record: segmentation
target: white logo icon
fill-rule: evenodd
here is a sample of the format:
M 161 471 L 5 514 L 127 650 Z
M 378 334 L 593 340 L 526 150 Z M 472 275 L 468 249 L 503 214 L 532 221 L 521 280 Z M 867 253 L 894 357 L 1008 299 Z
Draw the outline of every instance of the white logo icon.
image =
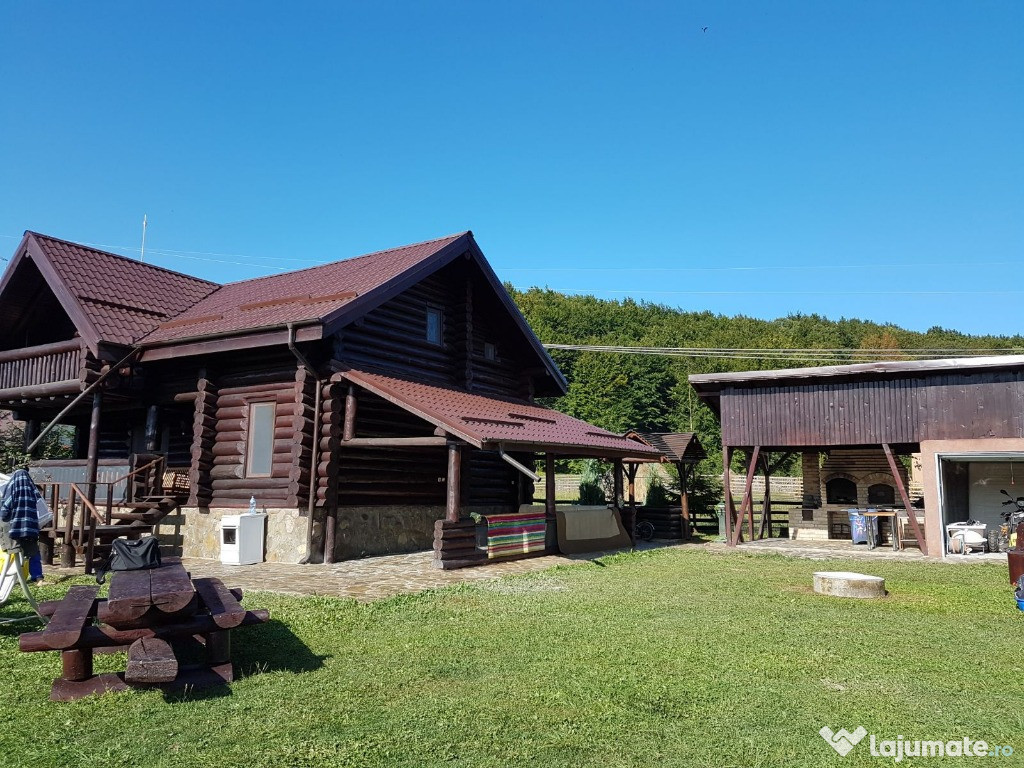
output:
M 820 729 L 819 733 L 833 748 L 839 755 L 845 757 L 854 747 L 858 743 L 868 734 L 864 727 L 859 727 L 851 733 L 844 728 L 842 728 L 835 732 L 827 726 Z

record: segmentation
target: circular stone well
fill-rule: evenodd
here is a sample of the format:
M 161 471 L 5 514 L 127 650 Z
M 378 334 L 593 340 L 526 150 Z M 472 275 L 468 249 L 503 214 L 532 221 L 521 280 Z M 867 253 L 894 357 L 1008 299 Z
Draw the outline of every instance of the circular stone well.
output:
M 839 597 L 862 598 L 880 598 L 886 596 L 885 578 L 851 572 L 815 572 L 813 576 L 813 588 L 815 593 Z

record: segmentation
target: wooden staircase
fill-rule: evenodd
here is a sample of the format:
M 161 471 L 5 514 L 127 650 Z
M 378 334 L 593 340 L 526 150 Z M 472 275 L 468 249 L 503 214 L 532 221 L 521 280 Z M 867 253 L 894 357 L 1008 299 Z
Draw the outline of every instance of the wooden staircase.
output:
M 50 547 L 43 547 L 50 564 L 59 546 L 62 567 L 75 567 L 79 556 L 83 557 L 85 572 L 92 573 L 96 564 L 109 557 L 113 541 L 119 537 L 135 540 L 151 534 L 165 518 L 179 510 L 187 497 L 187 490 L 175 487 L 164 488 L 164 456 L 133 456 L 133 464 L 139 467 L 127 475 L 107 483 L 97 483 L 96 503 L 89 501 L 88 496 L 78 484 L 70 484 L 66 491 L 58 486 L 48 489 L 52 509 L 64 508 L 62 514 L 56 515 L 52 526 L 41 531 L 41 542 L 46 540 Z M 119 502 L 113 500 L 115 487 L 122 483 L 125 488 L 124 499 Z M 105 487 L 105 501 L 99 501 L 104 495 L 98 491 Z

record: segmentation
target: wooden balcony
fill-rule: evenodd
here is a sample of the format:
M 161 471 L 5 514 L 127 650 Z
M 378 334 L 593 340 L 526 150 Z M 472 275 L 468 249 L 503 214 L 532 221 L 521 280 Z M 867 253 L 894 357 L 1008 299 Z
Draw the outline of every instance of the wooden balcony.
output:
M 81 390 L 82 382 L 83 351 L 79 340 L 70 340 L 38 346 L 0 352 L 0 402 L 18 401 L 76 393 Z

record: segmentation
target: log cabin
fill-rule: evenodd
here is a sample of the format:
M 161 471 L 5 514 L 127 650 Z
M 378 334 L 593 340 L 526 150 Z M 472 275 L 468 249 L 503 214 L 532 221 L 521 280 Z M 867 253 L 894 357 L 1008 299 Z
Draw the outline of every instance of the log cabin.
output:
M 35 463 L 35 477 L 74 484 L 69 512 L 56 524 L 65 562 L 97 543 L 88 525 L 118 536 L 126 523 L 139 530 L 154 522 L 147 509 L 111 510 L 116 485 L 154 465 L 177 482 L 161 482 L 163 512 L 172 507 L 180 519 L 180 551 L 186 556 L 216 558 L 221 544 L 221 521 L 256 504 L 266 517 L 265 557 L 274 562 L 316 562 L 433 548 L 438 567 L 461 567 L 487 559 L 475 526 L 482 516 L 515 513 L 532 499 L 537 461 L 547 469 L 546 551 L 551 551 L 554 520 L 553 468 L 556 457 L 598 457 L 616 462 L 616 500 L 621 499 L 623 457 L 659 457 L 656 449 L 536 404 L 535 398 L 564 394 L 566 381 L 492 270 L 470 232 L 281 274 L 222 285 L 39 233 L 26 232 L 0 282 L 0 406 L 26 422 L 27 442 L 59 422 L 74 428 L 74 461 Z M 85 512 L 73 519 L 77 501 Z

